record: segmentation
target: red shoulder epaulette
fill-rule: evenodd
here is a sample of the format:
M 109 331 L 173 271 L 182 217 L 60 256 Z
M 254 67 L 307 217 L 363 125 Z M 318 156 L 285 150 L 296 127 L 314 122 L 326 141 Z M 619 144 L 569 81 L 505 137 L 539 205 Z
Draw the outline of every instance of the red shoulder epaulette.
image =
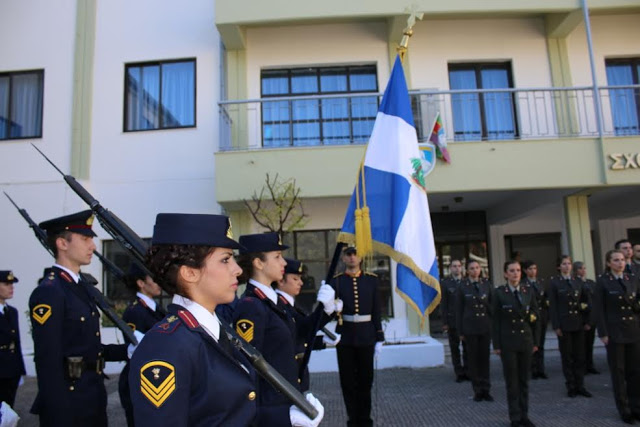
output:
M 67 272 L 63 271 L 61 271 L 60 274 L 60 276 L 68 282 L 72 283 L 74 282 L 73 280 Z
M 279 295 L 279 299 L 286 305 L 289 305 L 289 303 L 287 299 L 282 295 Z
M 263 300 L 267 298 L 267 297 L 260 289 L 256 288 L 255 287 L 254 292 L 259 298 Z
M 139 298 L 136 302 L 140 302 L 144 307 L 149 308 L 145 301 Z
M 193 329 L 199 326 L 199 322 L 196 319 L 189 311 L 185 310 L 178 310 L 178 315 L 183 322 L 191 329 Z

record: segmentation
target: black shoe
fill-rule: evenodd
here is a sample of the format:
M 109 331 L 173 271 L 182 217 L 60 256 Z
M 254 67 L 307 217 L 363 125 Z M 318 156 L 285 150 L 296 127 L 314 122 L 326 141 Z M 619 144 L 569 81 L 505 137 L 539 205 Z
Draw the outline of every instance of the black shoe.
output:
M 578 390 L 575 392 L 579 395 L 589 398 L 591 398 L 593 395 L 588 391 L 584 388 L 582 388 Z
M 532 373 L 531 379 L 532 378 L 534 380 L 540 378 L 540 374 L 538 373 Z
M 640 412 L 633 412 L 632 415 L 635 419 L 640 420 Z
M 629 424 L 634 424 L 634 416 L 630 413 L 625 413 L 621 415 L 621 419 L 622 419 L 624 423 Z
M 470 377 L 466 374 L 463 374 L 463 380 L 466 381 L 471 381 Z
M 464 381 L 464 377 L 461 373 L 460 375 L 457 375 L 456 378 L 455 382 L 458 383 L 460 383 Z
M 527 418 L 524 419 L 520 421 L 520 425 L 526 427 L 536 427 L 534 423 L 532 422 Z
M 567 396 L 571 398 L 575 398 L 577 395 L 577 391 L 572 389 L 567 391 Z
M 475 394 L 473 398 L 474 401 L 479 402 L 483 400 L 483 395 L 480 393 L 475 393 Z
M 494 400 L 494 399 L 490 394 L 489 392 L 484 392 L 482 396 L 483 400 L 491 402 L 495 401 Z
M 593 368 L 588 368 L 586 372 L 586 373 L 591 374 L 601 374 L 599 373 L 601 372 L 596 369 L 592 367 Z
M 520 427 L 521 425 L 521 423 L 517 421 L 512 421 L 510 424 L 511 427 Z
M 549 378 L 546 373 L 543 372 L 538 374 L 538 378 L 544 379 L 548 379 Z

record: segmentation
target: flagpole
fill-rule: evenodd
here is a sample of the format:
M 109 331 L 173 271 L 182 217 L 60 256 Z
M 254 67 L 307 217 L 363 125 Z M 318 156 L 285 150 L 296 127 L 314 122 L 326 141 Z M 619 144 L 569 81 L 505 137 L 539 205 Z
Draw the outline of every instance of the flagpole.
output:
M 410 37 L 413 35 L 413 27 L 415 24 L 416 19 L 422 20 L 425 13 L 417 12 L 415 4 L 410 8 L 406 8 L 405 11 L 410 14 L 409 18 L 407 20 L 407 25 L 403 31 L 403 36 L 400 43 L 396 49 L 402 63 L 404 63 L 405 56 L 408 50 L 408 45 Z

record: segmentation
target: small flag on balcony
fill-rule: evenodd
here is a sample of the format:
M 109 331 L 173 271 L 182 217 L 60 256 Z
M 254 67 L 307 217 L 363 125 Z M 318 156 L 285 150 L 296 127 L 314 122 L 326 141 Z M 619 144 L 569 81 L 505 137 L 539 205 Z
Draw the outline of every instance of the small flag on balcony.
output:
M 423 321 L 437 306 L 440 300 L 439 273 L 426 190 L 425 178 L 409 96 L 401 62 L 397 58 L 381 103 L 363 161 L 359 168 L 357 180 L 338 240 L 347 243 L 356 243 L 359 255 L 366 256 L 368 250 L 389 256 L 396 262 L 397 293 L 415 310 Z
M 451 163 L 450 156 L 447 147 L 446 136 L 440 113 L 438 112 L 435 119 L 431 134 L 429 140 L 431 142 L 436 146 L 437 156 L 438 158 L 443 159 L 446 163 Z

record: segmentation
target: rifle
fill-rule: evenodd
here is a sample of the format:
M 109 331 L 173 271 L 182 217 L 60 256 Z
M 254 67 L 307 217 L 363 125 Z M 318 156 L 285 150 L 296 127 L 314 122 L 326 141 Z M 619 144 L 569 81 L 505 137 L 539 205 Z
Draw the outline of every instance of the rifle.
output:
M 319 327 L 320 321 L 322 317 L 320 311 L 324 309 L 322 304 L 318 304 L 312 316 L 317 315 L 317 322 L 314 328 L 309 333 L 307 337 L 304 356 L 302 362 L 299 367 L 299 378 L 301 378 L 308 363 L 313 349 L 313 340 L 315 340 L 316 332 L 320 329 Z M 342 250 L 345 245 L 344 243 L 338 242 L 336 245 L 330 266 L 325 277 L 325 283 L 329 284 L 335 272 Z M 332 334 L 334 337 L 329 337 L 335 341 L 336 336 Z M 326 328 L 322 328 L 323 332 L 326 332 Z
M 80 282 L 85 288 L 96 304 L 105 315 L 120 329 L 127 340 L 137 346 L 138 341 L 134 334 L 132 329 L 120 318 L 113 308 L 113 304 L 109 302 L 106 298 L 95 286 L 98 282 L 92 275 L 80 272 L 81 281 Z M 49 246 L 47 242 L 47 233 L 34 222 L 25 209 L 19 207 L 7 193 L 3 191 L 5 195 L 18 211 L 28 224 L 33 231 L 35 235 L 40 242 L 51 255 L 55 257 L 53 251 Z M 101 261 L 104 260 L 109 261 L 96 251 L 94 249 L 94 254 L 98 255 Z M 115 265 L 111 266 L 119 270 Z
M 71 175 L 66 175 L 34 145 L 36 149 L 59 173 L 63 175 L 64 179 L 74 192 L 88 204 L 98 219 L 104 230 L 123 246 L 148 271 L 145 262 L 145 255 L 148 250 L 148 244 L 114 214 L 106 209 Z M 277 390 L 282 393 L 307 416 L 312 419 L 317 417 L 318 411 L 303 395 L 265 360 L 261 353 L 248 343 L 239 337 L 231 327 L 224 322 L 220 322 L 221 326 L 234 346 L 245 355 L 259 374 Z

